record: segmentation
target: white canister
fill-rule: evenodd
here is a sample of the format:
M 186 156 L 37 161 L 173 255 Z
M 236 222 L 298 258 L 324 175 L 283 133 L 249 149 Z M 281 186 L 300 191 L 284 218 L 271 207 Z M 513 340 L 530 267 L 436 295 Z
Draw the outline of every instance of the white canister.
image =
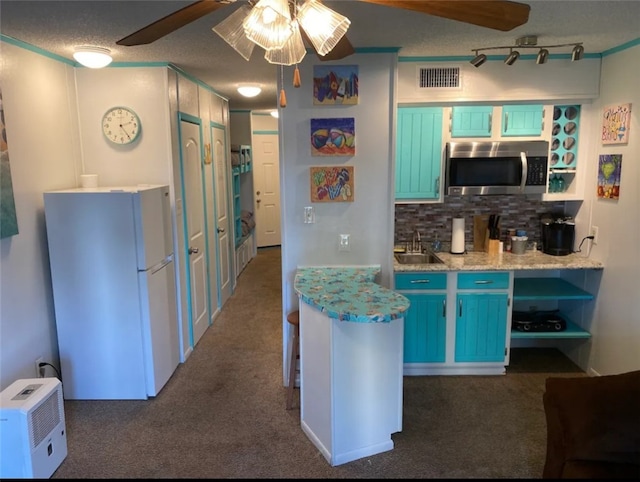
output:
M 98 175 L 96 174 L 82 174 L 80 177 L 81 187 L 84 188 L 93 188 L 98 187 Z

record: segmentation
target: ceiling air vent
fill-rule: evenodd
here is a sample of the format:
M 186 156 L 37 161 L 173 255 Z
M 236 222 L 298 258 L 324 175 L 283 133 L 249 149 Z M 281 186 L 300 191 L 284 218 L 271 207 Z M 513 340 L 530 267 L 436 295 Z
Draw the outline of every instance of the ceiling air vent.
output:
M 427 68 L 423 67 L 418 67 L 418 87 L 421 89 L 426 88 L 430 89 L 435 88 L 446 88 L 459 89 L 461 86 L 461 80 L 460 67 L 431 67 Z

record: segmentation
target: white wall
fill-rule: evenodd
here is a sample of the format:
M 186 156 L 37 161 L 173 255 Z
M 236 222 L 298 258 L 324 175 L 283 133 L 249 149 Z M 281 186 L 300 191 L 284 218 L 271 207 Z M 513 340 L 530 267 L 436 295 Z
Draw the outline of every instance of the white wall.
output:
M 43 191 L 75 186 L 81 157 L 76 108 L 76 98 L 73 67 L 21 48 L 2 42 L 2 48 L 0 76 L 19 234 L 0 240 L 0 389 L 4 389 L 16 379 L 36 377 L 35 360 L 40 357 L 57 365 L 58 353 L 44 215 Z
M 600 96 L 594 104 L 590 121 L 591 147 L 586 185 L 586 195 L 580 215 L 591 220 L 590 224 L 599 227 L 599 243 L 592 247 L 590 256 L 604 263 L 593 324 L 590 328 L 592 343 L 590 351 L 581 352 L 581 365 L 586 365 L 592 373 L 604 375 L 640 369 L 640 140 L 640 91 L 637 84 L 637 75 L 640 70 L 640 45 L 603 58 Z M 632 115 L 628 145 L 603 145 L 600 140 L 602 110 L 606 105 L 632 103 Z M 622 154 L 621 186 L 619 200 L 598 199 L 596 195 L 598 158 L 602 154 Z
M 280 139 L 280 177 L 281 181 L 283 309 L 286 314 L 299 305 L 292 288 L 297 266 L 364 265 L 380 264 L 383 270 L 382 285 L 389 286 L 392 269 L 390 254 L 393 246 L 393 208 L 392 133 L 394 129 L 394 106 L 396 54 L 356 54 L 335 64 L 359 65 L 359 104 L 346 106 L 313 106 L 313 64 L 317 64 L 317 58 L 308 54 L 300 67 L 302 86 L 294 89 L 290 82 L 293 69 L 285 69 L 285 88 L 288 106 L 280 111 L 279 125 Z M 312 157 L 310 145 L 310 118 L 355 117 L 355 132 L 356 153 L 352 158 L 338 157 Z M 331 165 L 354 165 L 354 202 L 322 203 L 310 203 L 310 166 L 326 166 Z M 339 234 L 351 234 L 351 250 L 347 253 L 338 251 Z M 316 224 L 303 224 L 303 209 L 307 205 L 315 208 Z M 283 361 L 288 349 L 288 337 L 284 336 Z M 284 334 L 288 332 L 286 319 L 283 315 Z

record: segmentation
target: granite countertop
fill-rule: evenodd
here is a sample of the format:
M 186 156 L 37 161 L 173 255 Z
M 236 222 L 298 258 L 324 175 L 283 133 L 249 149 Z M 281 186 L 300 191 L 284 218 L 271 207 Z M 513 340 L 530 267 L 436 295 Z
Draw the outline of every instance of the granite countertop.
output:
M 572 254 L 565 256 L 554 256 L 545 254 L 540 251 L 531 250 L 519 256 L 508 252 L 496 255 L 490 255 L 485 252 L 470 252 L 460 255 L 443 252 L 434 253 L 444 262 L 440 264 L 399 264 L 394 256 L 394 264 L 393 268 L 395 272 L 430 271 L 460 271 L 467 270 L 471 271 L 518 270 L 565 269 L 603 269 L 603 264 L 598 261 L 583 257 L 577 254 Z
M 411 304 L 405 296 L 378 285 L 375 281 L 376 276 L 380 273 L 380 265 L 369 267 L 306 267 L 297 269 L 294 282 L 294 289 L 300 300 L 322 311 L 330 318 L 346 321 L 368 323 L 387 322 L 403 317 Z

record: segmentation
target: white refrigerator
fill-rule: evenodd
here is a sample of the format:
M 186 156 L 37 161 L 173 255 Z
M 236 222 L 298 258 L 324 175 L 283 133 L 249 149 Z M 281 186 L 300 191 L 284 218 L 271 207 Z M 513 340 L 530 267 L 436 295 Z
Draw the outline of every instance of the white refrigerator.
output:
M 179 350 L 174 261 L 169 186 L 143 185 L 132 187 L 79 188 L 44 192 L 45 216 L 64 399 L 93 400 L 146 399 L 157 395 L 179 365 Z

